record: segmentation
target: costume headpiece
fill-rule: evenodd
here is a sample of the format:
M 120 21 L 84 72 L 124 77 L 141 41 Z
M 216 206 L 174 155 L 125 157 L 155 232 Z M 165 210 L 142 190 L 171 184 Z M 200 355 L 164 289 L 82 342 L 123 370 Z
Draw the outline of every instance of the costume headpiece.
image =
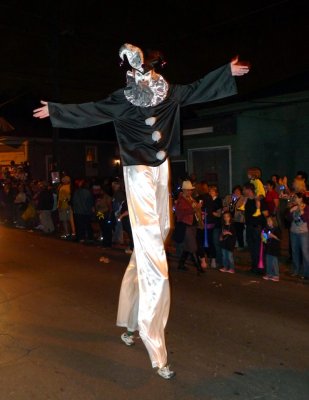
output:
M 146 51 L 146 57 L 142 50 L 138 47 L 131 44 L 126 43 L 120 47 L 119 54 L 122 61 L 121 64 L 122 66 L 125 62 L 125 57 L 132 68 L 137 70 L 141 72 L 141 73 L 145 73 L 153 69 L 157 72 L 164 67 L 166 63 L 163 58 L 163 56 L 160 52 L 156 50 L 152 50 Z
M 138 70 L 143 73 L 144 71 L 143 65 L 144 63 L 144 57 L 143 53 L 141 49 L 131 44 L 126 43 L 120 47 L 119 54 L 119 55 L 123 62 L 124 60 L 125 55 L 131 67 Z
M 122 61 L 120 65 L 127 69 L 126 75 L 127 83 L 124 93 L 127 100 L 136 106 L 143 107 L 148 107 L 157 105 L 166 98 L 169 86 L 165 79 L 157 71 L 165 65 L 163 57 L 159 51 L 146 51 L 145 55 L 139 47 L 126 43 L 119 48 L 119 55 Z

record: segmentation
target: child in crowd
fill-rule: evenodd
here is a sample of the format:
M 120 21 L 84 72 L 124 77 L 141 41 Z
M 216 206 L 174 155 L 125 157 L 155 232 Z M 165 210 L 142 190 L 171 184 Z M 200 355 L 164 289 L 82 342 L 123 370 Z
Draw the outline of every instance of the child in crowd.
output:
M 265 198 L 265 194 L 266 195 L 264 186 L 261 180 L 261 172 L 260 168 L 255 167 L 252 167 L 248 168 L 247 173 L 248 178 L 255 188 L 256 204 L 256 211 L 253 216 L 258 218 L 261 214 L 261 208 L 260 199 Z M 243 211 L 245 210 L 246 199 L 244 203 L 244 204 L 238 208 L 238 210 Z
M 279 282 L 279 265 L 278 258 L 280 254 L 280 241 L 281 233 L 278 227 L 276 218 L 272 216 L 268 216 L 266 220 L 267 221 L 267 225 L 261 234 L 261 238 L 264 243 L 264 250 L 266 265 L 266 275 L 262 278 L 266 280 L 271 280 L 275 282 Z
M 222 272 L 235 273 L 235 269 L 233 253 L 235 247 L 236 241 L 236 230 L 233 224 L 232 219 L 232 214 L 227 211 L 223 213 L 222 222 L 222 232 L 220 238 L 220 243 L 222 254 L 223 269 L 222 267 L 220 270 Z

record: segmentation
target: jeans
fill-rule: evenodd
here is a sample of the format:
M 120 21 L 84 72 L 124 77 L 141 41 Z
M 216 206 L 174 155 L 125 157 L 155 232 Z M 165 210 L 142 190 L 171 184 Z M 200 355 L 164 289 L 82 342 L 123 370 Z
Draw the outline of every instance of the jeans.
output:
M 214 235 L 214 230 L 213 228 L 211 229 L 207 229 L 208 245 L 208 246 L 206 249 L 206 253 L 208 257 L 209 258 L 211 259 L 216 257 L 216 250 L 215 248 L 213 239 Z
M 103 219 L 99 219 L 99 223 L 101 232 L 101 236 L 103 237 L 102 246 L 105 247 L 112 247 L 112 236 L 113 234 L 112 229 L 112 225 L 110 217 L 110 215 L 106 215 Z
M 219 267 L 223 265 L 222 260 L 222 249 L 220 245 L 220 242 L 221 228 L 214 228 L 213 233 L 213 242 L 216 254 L 216 262 Z
M 205 234 L 204 229 L 199 229 L 198 227 L 196 236 L 198 251 L 197 249 L 197 254 L 200 258 L 204 258 L 205 257 L 205 253 L 204 240 Z
M 266 274 L 269 276 L 275 277 L 279 277 L 279 267 L 278 258 L 279 257 L 267 254 L 266 255 Z
M 256 270 L 258 269 L 260 253 L 260 248 L 261 240 L 260 236 L 261 232 L 261 228 L 258 226 L 247 225 L 246 229 L 247 241 L 248 246 L 251 258 L 251 263 L 252 269 Z
M 238 222 L 234 222 L 234 224 L 236 232 L 238 247 L 243 248 L 244 248 L 244 223 Z
M 224 267 L 230 270 L 234 270 L 235 268 L 234 261 L 233 252 L 225 249 L 221 249 L 222 253 L 222 262 Z
M 55 231 L 54 224 L 52 218 L 52 214 L 51 210 L 40 210 L 39 213 L 40 224 L 43 226 L 42 231 L 46 233 L 51 233 Z
M 91 215 L 81 214 L 74 214 L 76 227 L 76 239 L 79 240 L 93 240 L 93 232 L 91 223 L 92 219 Z
M 303 233 L 299 234 L 291 232 L 290 233 L 291 244 L 292 250 L 292 255 L 293 261 L 294 273 L 298 275 L 302 274 L 306 277 L 309 277 L 309 233 Z

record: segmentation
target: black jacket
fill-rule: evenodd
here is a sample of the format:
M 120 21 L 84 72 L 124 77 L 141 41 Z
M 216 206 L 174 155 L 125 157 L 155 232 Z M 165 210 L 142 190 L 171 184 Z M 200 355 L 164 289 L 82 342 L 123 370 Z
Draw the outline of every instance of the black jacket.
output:
M 231 225 L 223 225 L 222 228 L 222 232 L 220 239 L 220 244 L 221 248 L 222 248 L 229 251 L 233 251 L 235 247 L 236 243 L 236 232 L 235 228 L 233 224 L 229 224 Z M 225 236 L 223 233 L 225 231 L 229 231 L 232 235 L 226 234 Z
M 280 256 L 280 249 L 281 245 L 280 244 L 281 232 L 279 228 L 274 228 L 269 230 L 272 233 L 277 237 L 278 237 L 279 240 L 271 238 L 268 239 L 265 245 L 265 254 L 271 255 L 276 257 Z M 267 227 L 266 230 L 267 232 Z
M 163 163 L 168 156 L 174 156 L 180 154 L 180 107 L 211 101 L 230 96 L 237 93 L 235 80 L 231 73 L 230 63 L 207 74 L 204 78 L 187 85 L 170 85 L 168 94 L 164 101 L 155 106 L 149 107 L 139 107 L 132 104 L 126 99 L 123 88 L 116 91 L 102 101 L 86 103 L 77 105 L 71 104 L 48 103 L 50 117 L 53 127 L 77 129 L 89 127 L 113 121 L 120 149 L 120 155 L 124 166 L 137 165 L 157 166 Z M 153 131 L 160 131 L 162 138 L 156 143 L 152 138 Z M 146 125 L 145 120 L 151 117 L 156 117 L 156 123 L 152 126 Z M 163 157 L 157 158 L 157 152 L 163 152 Z
M 48 210 L 52 210 L 54 205 L 54 199 L 52 191 L 48 190 L 49 189 L 45 189 L 41 191 L 38 196 L 38 202 L 37 209 L 43 211 L 43 210 L 47 211 Z

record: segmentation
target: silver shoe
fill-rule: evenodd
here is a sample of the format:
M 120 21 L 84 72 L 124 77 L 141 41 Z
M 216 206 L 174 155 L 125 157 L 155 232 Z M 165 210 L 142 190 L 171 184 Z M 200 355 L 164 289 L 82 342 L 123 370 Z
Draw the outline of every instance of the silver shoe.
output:
M 135 344 L 134 340 L 134 336 L 132 335 L 130 335 L 126 332 L 121 335 L 121 339 L 127 346 L 131 346 Z
M 169 365 L 166 366 L 161 368 L 160 367 L 157 371 L 158 375 L 165 379 L 169 379 L 173 378 L 176 374 L 175 372 L 170 370 Z

